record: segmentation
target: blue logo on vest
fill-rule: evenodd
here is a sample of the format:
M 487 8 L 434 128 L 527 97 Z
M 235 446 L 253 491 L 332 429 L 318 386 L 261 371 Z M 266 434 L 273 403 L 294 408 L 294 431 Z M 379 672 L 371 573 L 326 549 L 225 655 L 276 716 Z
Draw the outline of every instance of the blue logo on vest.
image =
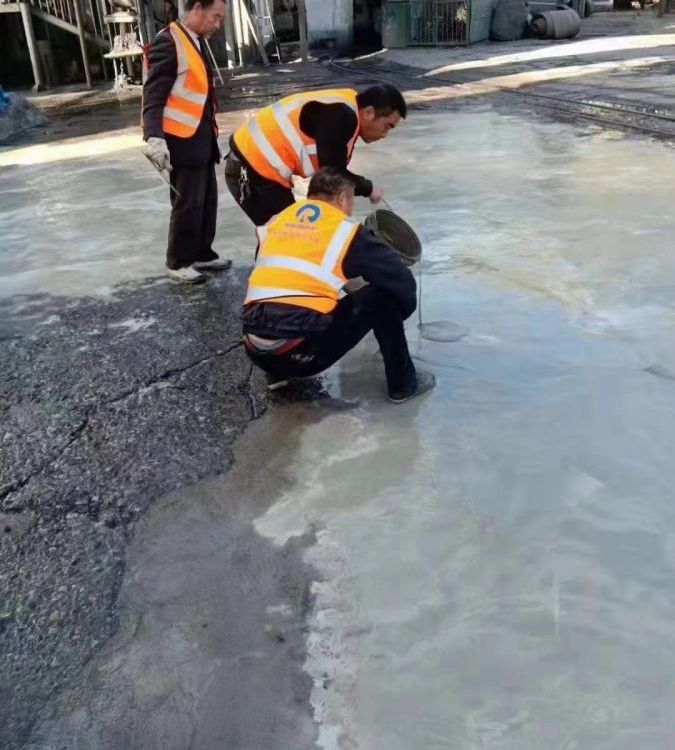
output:
M 317 205 L 311 204 L 306 204 L 296 211 L 296 217 L 300 223 L 315 223 L 319 218 L 321 214 L 321 210 Z

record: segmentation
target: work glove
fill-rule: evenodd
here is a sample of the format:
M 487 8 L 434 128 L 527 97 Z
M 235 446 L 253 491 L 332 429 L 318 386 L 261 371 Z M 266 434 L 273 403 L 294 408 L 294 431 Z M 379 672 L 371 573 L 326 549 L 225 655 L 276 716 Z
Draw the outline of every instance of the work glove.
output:
M 153 137 L 149 137 L 145 145 L 142 150 L 144 154 L 156 167 L 160 172 L 164 170 L 171 171 L 172 169 L 169 150 L 164 138 Z

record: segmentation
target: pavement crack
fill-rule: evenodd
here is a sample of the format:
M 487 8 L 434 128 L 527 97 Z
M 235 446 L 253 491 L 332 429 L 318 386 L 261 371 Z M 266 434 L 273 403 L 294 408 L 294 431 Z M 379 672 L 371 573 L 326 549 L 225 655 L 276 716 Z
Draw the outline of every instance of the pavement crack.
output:
M 254 370 L 254 366 L 255 365 L 251 364 L 249 372 L 247 379 L 247 394 L 251 408 L 251 419 L 254 420 L 258 419 L 260 415 L 257 405 L 255 397 L 253 395 L 253 391 L 252 382 Z
M 25 486 L 36 476 L 43 472 L 49 466 L 58 461 L 65 452 L 79 437 L 89 424 L 89 414 L 87 413 L 82 420 L 71 432 L 68 438 L 55 454 L 51 456 L 33 471 L 21 479 L 12 482 L 0 489 L 0 501 L 5 499 Z
M 108 399 L 98 402 L 93 408 L 103 405 L 109 405 L 116 404 L 147 389 L 176 375 L 183 373 L 215 358 L 225 356 L 240 346 L 242 346 L 242 342 L 237 342 L 226 349 L 217 351 L 204 356 L 182 367 L 171 368 L 151 378 L 136 386 L 130 388 Z M 182 390 L 178 386 L 172 386 Z
M 153 378 L 146 382 L 144 387 L 149 387 L 156 383 L 187 371 L 215 358 L 225 356 L 237 348 L 243 345 L 240 340 L 226 349 L 222 350 L 218 350 L 214 353 L 205 356 L 189 364 L 182 367 L 169 369 L 160 375 Z
M 59 460 L 65 452 L 80 436 L 88 425 L 91 417 L 99 408 L 119 403 L 160 382 L 165 381 L 169 378 L 187 371 L 216 358 L 225 356 L 241 346 L 243 342 L 239 341 L 226 348 L 206 355 L 182 367 L 171 368 L 156 376 L 109 399 L 101 400 L 89 405 L 85 410 L 82 420 L 71 432 L 68 438 L 56 452 L 27 475 L 7 484 L 0 488 L 0 501 L 4 500 L 9 496 L 26 486 L 29 482 Z M 258 418 L 257 409 L 250 392 L 250 385 L 252 373 L 252 367 L 248 380 L 248 394 L 252 409 L 253 418 Z

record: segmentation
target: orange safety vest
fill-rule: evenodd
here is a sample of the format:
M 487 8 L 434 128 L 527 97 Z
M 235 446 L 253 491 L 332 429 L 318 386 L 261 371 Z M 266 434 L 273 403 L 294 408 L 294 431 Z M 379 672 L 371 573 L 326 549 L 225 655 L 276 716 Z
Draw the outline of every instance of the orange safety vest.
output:
M 344 258 L 358 229 L 358 225 L 349 220 L 343 212 L 326 202 L 311 199 L 297 202 L 270 220 L 266 226 L 257 228 L 260 245 L 255 267 L 250 277 L 245 304 L 264 301 L 291 304 L 325 313 L 331 313 L 336 307 L 341 289 L 347 281 L 342 268 Z
M 195 134 L 201 121 L 209 92 L 208 71 L 200 52 L 187 32 L 177 22 L 172 22 L 166 29 L 171 35 L 176 49 L 177 61 L 177 76 L 163 111 L 163 131 L 176 137 L 189 138 Z M 214 129 L 217 136 L 217 128 L 214 117 Z
M 347 160 L 350 160 L 359 133 L 358 118 L 357 93 L 354 89 L 327 89 L 288 96 L 258 112 L 254 117 L 235 131 L 234 142 L 241 155 L 257 173 L 268 179 L 290 188 L 292 175 L 311 177 L 321 166 L 318 161 L 316 141 L 301 131 L 300 117 L 303 106 L 309 102 L 336 103 L 347 104 L 357 115 L 357 126 L 347 146 Z

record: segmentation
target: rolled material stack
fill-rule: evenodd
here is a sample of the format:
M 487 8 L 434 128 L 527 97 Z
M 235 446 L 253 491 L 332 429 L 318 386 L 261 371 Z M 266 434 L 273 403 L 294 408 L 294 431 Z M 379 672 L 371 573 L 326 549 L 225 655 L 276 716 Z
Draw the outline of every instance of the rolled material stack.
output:
M 579 14 L 573 8 L 556 8 L 558 9 L 544 11 L 533 15 L 530 25 L 530 31 L 533 36 L 544 39 L 565 39 L 575 37 L 579 32 L 581 23 Z

